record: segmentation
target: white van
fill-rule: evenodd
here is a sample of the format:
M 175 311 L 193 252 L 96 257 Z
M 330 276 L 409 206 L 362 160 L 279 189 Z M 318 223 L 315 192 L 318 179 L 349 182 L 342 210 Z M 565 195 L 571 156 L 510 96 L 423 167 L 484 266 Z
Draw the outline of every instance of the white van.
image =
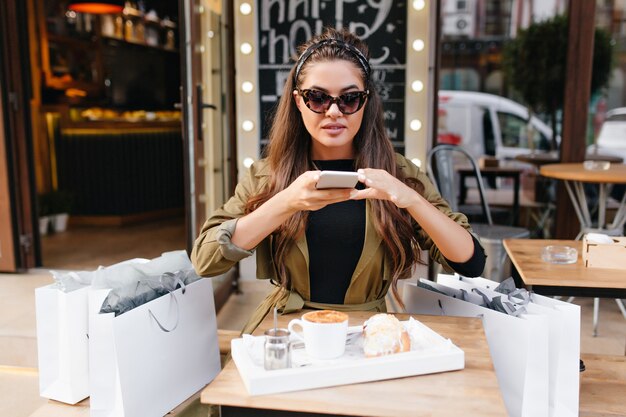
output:
M 626 107 L 622 107 L 613 109 L 607 112 L 603 123 L 598 135 L 597 140 L 595 145 L 589 145 L 587 152 L 590 154 L 596 153 L 603 155 L 610 155 L 623 158 L 625 164 L 626 162 Z
M 517 155 L 531 152 L 531 150 L 544 151 L 550 150 L 552 131 L 544 122 L 533 115 L 528 123 L 528 111 L 526 107 L 507 98 L 479 92 L 439 90 L 438 133 L 438 142 L 460 145 L 464 147 L 476 158 L 485 155 L 491 155 L 501 159 L 512 159 Z M 529 137 L 533 137 L 529 145 Z

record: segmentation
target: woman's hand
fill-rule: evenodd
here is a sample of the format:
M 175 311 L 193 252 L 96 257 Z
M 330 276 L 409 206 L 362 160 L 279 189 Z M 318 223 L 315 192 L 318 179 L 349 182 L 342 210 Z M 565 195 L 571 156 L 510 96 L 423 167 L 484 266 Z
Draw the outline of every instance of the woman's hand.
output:
M 316 184 L 319 179 L 319 175 L 321 171 L 307 171 L 294 180 L 290 185 L 278 194 L 286 203 L 290 212 L 305 211 L 303 210 L 313 211 L 318 210 L 330 204 L 348 200 L 352 190 L 348 189 L 326 189 L 320 190 L 316 189 Z
M 302 174 L 287 187 L 272 197 L 251 213 L 239 218 L 235 231 L 231 239 L 232 243 L 246 250 L 251 250 L 295 213 L 304 210 L 314 211 L 322 208 L 329 204 L 345 201 L 350 198 L 351 189 L 327 189 L 319 190 L 315 187 L 319 177 L 320 171 L 308 171 Z
M 367 188 L 360 190 L 353 190 L 350 198 L 356 200 L 363 199 L 379 199 L 392 201 L 398 208 L 405 208 L 415 203 L 418 196 L 417 192 L 386 171 L 384 170 L 367 168 L 358 170 L 360 182 L 366 185 Z

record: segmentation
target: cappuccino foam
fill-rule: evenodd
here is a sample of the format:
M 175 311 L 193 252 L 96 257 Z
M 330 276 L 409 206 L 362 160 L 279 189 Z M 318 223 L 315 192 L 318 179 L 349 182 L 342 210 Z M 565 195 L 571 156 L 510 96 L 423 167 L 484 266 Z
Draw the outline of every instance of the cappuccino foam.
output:
M 303 315 L 303 319 L 310 322 L 317 323 L 341 323 L 348 320 L 348 315 L 342 312 L 331 310 L 321 310 L 309 312 Z

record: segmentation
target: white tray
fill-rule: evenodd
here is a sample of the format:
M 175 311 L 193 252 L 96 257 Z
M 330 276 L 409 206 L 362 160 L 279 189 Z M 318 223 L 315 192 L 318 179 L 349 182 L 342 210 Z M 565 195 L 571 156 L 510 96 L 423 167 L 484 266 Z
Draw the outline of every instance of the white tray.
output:
M 231 354 L 249 394 L 258 395 L 302 390 L 427 374 L 464 369 L 464 352 L 449 340 L 444 338 L 417 320 L 411 318 L 403 323 L 412 338 L 411 351 L 374 358 L 366 358 L 362 351 L 362 341 L 360 337 L 348 345 L 344 356 L 330 360 L 320 360 L 310 359 L 303 348 L 292 349 L 292 368 L 286 369 L 266 371 L 263 365 L 263 352 L 264 336 L 246 336 L 231 341 Z M 361 331 L 361 326 L 349 327 L 349 333 Z

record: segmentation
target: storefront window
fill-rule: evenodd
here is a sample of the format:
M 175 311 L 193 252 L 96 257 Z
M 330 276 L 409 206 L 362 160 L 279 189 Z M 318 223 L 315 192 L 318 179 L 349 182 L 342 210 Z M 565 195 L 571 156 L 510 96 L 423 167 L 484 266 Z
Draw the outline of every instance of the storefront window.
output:
M 463 1 L 443 0 L 441 8 L 441 60 L 439 76 L 439 117 L 443 113 L 449 118 L 455 118 L 450 114 L 465 108 L 463 114 L 468 118 L 464 124 L 447 122 L 439 125 L 438 139 L 446 138 L 451 128 L 457 127 L 456 137 L 457 141 L 471 151 L 477 159 L 482 155 L 499 155 L 498 148 L 515 141 L 517 147 L 521 146 L 517 135 L 511 135 L 512 125 L 495 129 L 497 121 L 494 110 L 499 97 L 514 98 L 514 92 L 507 84 L 503 69 L 503 51 L 512 34 L 516 32 L 516 27 L 525 21 L 519 17 L 520 8 L 517 0 L 499 1 L 489 1 L 467 0 Z M 526 106 L 515 98 L 522 112 Z M 497 131 L 503 131 L 503 137 L 497 137 Z

